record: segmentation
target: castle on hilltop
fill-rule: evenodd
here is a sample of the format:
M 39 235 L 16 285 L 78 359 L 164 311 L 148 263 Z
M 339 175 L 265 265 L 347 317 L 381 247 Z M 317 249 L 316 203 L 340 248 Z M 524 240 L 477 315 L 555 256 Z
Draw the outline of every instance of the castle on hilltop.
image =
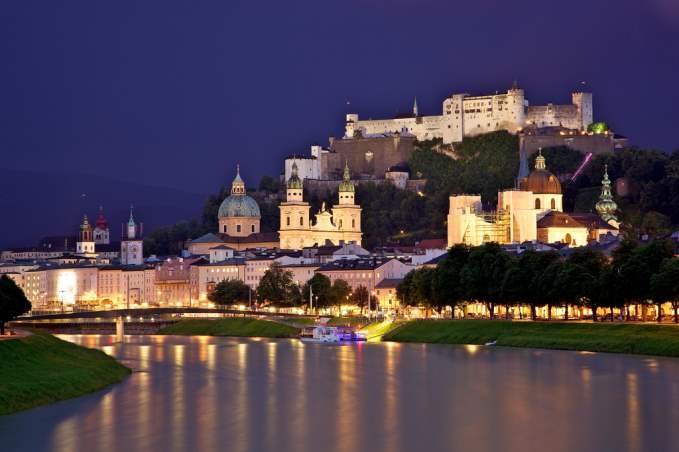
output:
M 441 115 L 429 116 L 420 116 L 416 100 L 411 114 L 402 114 L 392 119 L 361 120 L 357 113 L 346 114 L 345 138 L 394 133 L 414 135 L 419 141 L 440 138 L 446 144 L 461 142 L 464 137 L 477 135 L 502 130 L 515 134 L 531 124 L 537 127 L 560 127 L 579 130 L 585 130 L 593 121 L 592 93 L 572 92 L 572 103 L 568 105 L 558 105 L 530 106 L 522 90 L 515 85 L 505 93 L 476 96 L 465 94 L 454 94 L 443 101 Z

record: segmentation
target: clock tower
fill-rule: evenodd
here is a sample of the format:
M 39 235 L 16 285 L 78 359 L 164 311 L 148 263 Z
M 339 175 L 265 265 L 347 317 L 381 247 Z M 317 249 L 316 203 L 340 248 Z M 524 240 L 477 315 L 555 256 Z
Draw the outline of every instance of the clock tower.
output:
M 135 222 L 133 216 L 132 207 L 130 213 L 130 217 L 124 229 L 123 236 L 121 242 L 121 247 L 120 260 L 122 265 L 143 265 L 143 241 L 141 237 L 141 231 L 139 226 Z

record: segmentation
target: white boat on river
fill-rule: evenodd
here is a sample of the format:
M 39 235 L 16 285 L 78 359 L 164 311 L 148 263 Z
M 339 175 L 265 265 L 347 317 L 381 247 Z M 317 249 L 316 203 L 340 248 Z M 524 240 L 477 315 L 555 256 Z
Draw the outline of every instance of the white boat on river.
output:
M 347 327 L 336 327 L 321 325 L 304 328 L 300 336 L 300 341 L 307 343 L 333 343 L 337 344 L 344 343 L 361 342 L 366 341 L 366 337 L 362 334 L 356 332 L 352 329 Z

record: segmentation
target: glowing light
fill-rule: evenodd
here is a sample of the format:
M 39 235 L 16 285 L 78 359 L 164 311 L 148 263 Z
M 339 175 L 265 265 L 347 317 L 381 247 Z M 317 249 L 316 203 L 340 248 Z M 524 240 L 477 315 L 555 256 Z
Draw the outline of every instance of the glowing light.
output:
M 60 272 L 57 278 L 57 292 L 61 303 L 65 305 L 74 305 L 77 291 L 77 279 L 75 271 L 66 271 L 64 272 Z

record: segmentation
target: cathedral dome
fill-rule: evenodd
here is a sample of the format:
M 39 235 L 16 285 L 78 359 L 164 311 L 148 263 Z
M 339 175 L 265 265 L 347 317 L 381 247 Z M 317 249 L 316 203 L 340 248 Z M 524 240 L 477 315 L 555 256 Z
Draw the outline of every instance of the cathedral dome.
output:
M 247 195 L 230 195 L 222 202 L 219 208 L 218 215 L 220 218 L 225 217 L 261 217 L 260 209 L 256 201 L 251 197 Z
M 240 176 L 238 167 L 237 174 L 232 183 L 231 195 L 224 199 L 219 208 L 218 213 L 218 218 L 231 217 L 261 217 L 260 209 L 256 201 L 251 197 L 246 194 L 245 185 Z
M 552 173 L 546 169 L 545 159 L 540 153 L 536 159 L 535 168 L 529 175 L 521 180 L 519 184 L 519 189 L 526 191 L 530 191 L 536 194 L 562 194 L 562 191 L 560 183 L 557 177 Z

